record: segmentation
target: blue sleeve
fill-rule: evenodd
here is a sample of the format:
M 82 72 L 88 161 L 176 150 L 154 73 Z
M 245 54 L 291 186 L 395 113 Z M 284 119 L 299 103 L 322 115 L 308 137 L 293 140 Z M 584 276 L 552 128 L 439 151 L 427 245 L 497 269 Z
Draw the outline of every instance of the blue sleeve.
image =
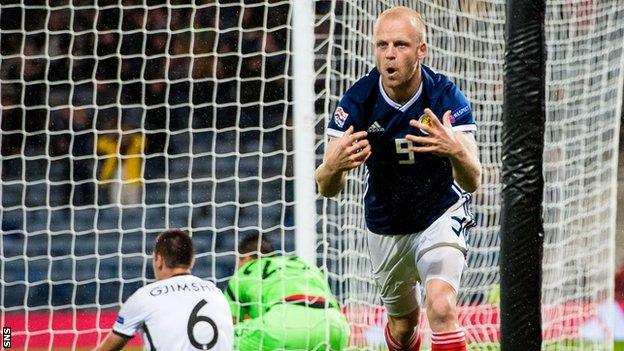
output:
M 447 110 L 451 110 L 451 123 L 453 127 L 453 130 L 460 131 L 477 131 L 476 125 L 468 99 L 464 95 L 455 84 L 449 81 L 445 87 L 445 91 L 442 95 L 441 100 L 441 104 L 439 114 L 440 119 Z
M 364 107 L 371 104 L 371 97 L 375 96 L 379 82 L 379 72 L 373 68 L 370 72 L 356 81 L 344 94 L 333 113 L 330 117 L 326 133 L 332 137 L 340 137 L 350 126 L 354 126 L 354 131 L 367 130 L 366 122 L 370 108 Z
M 330 117 L 326 132 L 331 137 L 341 137 L 348 128 L 353 125 L 354 127 L 354 131 L 362 130 L 360 119 L 360 112 L 361 108 L 349 91 L 347 91 L 338 104 L 332 115 Z

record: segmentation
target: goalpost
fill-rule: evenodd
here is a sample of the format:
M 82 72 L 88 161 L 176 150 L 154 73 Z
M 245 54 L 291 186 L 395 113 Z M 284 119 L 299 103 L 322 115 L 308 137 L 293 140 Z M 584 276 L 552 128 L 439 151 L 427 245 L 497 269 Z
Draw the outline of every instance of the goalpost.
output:
M 198 253 L 194 273 L 224 286 L 233 271 L 238 236 L 257 230 L 267 234 L 281 252 L 297 252 L 322 266 L 352 326 L 352 349 L 383 349 L 383 309 L 370 274 L 364 231 L 361 169 L 351 174 L 345 191 L 336 199 L 324 199 L 313 193 L 313 168 L 322 158 L 326 123 L 343 91 L 372 67 L 372 29 L 376 16 L 391 5 L 407 5 L 421 12 L 427 24 L 430 53 L 426 63 L 454 80 L 471 101 L 479 129 L 476 136 L 484 169 L 483 185 L 475 195 L 473 208 L 478 226 L 471 231 L 468 264 L 460 292 L 460 320 L 476 350 L 498 344 L 498 281 L 502 96 L 505 12 L 505 0 L 444 0 L 210 1 L 110 1 L 58 1 L 4 1 L 0 7 L 1 180 L 0 203 L 0 325 L 11 327 L 13 347 L 31 349 L 90 348 L 109 331 L 119 306 L 132 292 L 152 279 L 150 260 L 152 239 L 163 229 L 177 227 L 192 231 Z M 547 114 L 545 149 L 543 328 L 546 349 L 612 349 L 613 326 L 608 307 L 613 298 L 616 168 L 624 70 L 624 1 L 552 0 L 547 2 Z M 309 5 L 310 19 L 296 8 Z

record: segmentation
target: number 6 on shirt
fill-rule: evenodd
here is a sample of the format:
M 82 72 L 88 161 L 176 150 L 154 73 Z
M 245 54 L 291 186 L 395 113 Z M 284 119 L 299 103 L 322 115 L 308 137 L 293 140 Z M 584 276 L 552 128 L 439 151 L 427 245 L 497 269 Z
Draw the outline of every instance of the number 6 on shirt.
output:
M 204 350 L 208 350 L 213 348 L 217 342 L 218 338 L 218 329 L 216 323 L 209 317 L 197 314 L 202 307 L 209 303 L 205 300 L 201 300 L 194 308 L 189 318 L 187 326 L 187 334 L 189 338 L 190 343 L 196 348 Z M 213 336 L 210 342 L 203 344 L 198 341 L 195 337 L 193 332 L 196 324 L 201 322 L 207 322 L 211 327 L 213 332 Z

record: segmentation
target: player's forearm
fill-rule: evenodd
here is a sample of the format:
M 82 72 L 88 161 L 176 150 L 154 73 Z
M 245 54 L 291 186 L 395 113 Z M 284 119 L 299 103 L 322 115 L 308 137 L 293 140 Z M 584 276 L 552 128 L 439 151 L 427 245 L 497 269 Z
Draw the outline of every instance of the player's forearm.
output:
M 127 343 L 130 339 L 122 337 L 118 335 L 111 331 L 102 343 L 92 351 L 115 351 L 122 350 Z
M 460 186 L 464 190 L 471 193 L 477 190 L 481 183 L 481 178 L 482 168 L 478 157 L 473 153 L 467 150 L 463 150 L 455 156 L 457 157 L 450 158 L 452 166 L 453 174 L 454 179 Z
M 346 182 L 346 172 L 342 171 L 335 171 L 327 167 L 325 163 L 322 163 L 317 169 L 315 175 L 316 180 L 318 188 L 320 194 L 326 197 L 334 197 L 343 189 Z

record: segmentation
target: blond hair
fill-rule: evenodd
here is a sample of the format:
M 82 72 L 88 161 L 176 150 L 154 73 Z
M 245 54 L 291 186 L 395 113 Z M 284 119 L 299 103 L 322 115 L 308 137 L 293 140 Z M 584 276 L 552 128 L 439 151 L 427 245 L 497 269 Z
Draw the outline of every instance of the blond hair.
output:
M 375 33 L 377 32 L 377 28 L 380 21 L 385 18 L 404 18 L 411 22 L 416 28 L 420 35 L 419 42 L 426 42 L 426 26 L 424 21 L 420 13 L 413 9 L 408 7 L 402 6 L 397 6 L 388 9 L 382 12 L 377 19 L 375 26 Z

